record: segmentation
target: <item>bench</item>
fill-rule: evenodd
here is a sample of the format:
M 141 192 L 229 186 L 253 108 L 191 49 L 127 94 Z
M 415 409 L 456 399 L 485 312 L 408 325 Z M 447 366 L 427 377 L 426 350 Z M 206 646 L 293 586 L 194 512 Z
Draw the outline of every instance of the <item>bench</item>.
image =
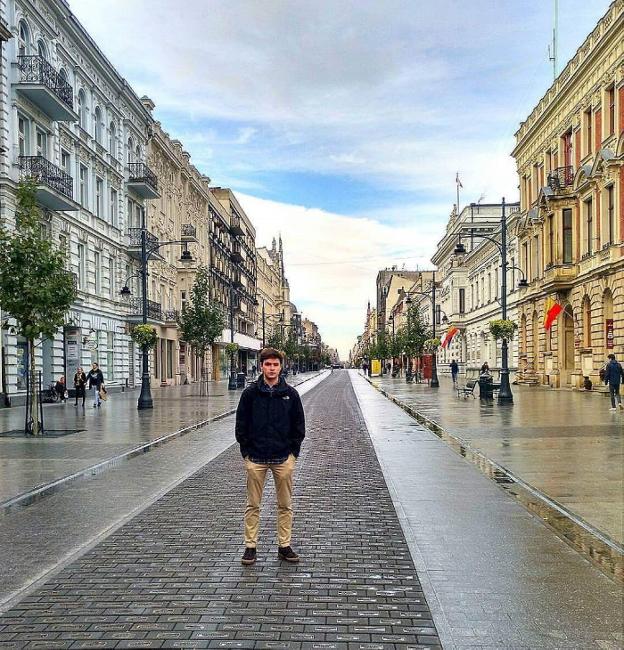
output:
M 477 383 L 474 379 L 466 382 L 465 386 L 457 386 L 457 397 L 463 396 L 461 397 L 467 398 L 470 394 L 476 399 L 474 392 L 475 387 Z
M 493 392 L 497 392 L 500 391 L 501 385 L 500 383 L 493 383 L 491 387 Z

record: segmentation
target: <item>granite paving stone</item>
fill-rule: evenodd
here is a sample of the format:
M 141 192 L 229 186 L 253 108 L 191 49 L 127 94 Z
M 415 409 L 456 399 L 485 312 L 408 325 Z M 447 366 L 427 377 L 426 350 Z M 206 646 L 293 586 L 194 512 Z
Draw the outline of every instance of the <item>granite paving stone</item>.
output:
M 299 566 L 280 562 L 276 557 L 274 488 L 268 480 L 263 507 L 257 565 L 248 568 L 240 565 L 244 500 L 244 468 L 237 446 L 232 446 L 123 525 L 0 617 L 3 634 L 14 634 L 28 646 L 39 638 L 20 639 L 20 625 L 61 644 L 56 647 L 131 647 L 309 648 L 346 650 L 377 642 L 389 649 L 415 646 L 426 636 L 432 648 L 441 648 L 407 544 L 347 373 L 336 372 L 304 396 L 309 432 L 297 465 L 295 485 L 295 523 L 293 544 L 303 557 Z M 427 626 L 412 625 L 422 611 L 427 615 Z M 84 631 L 97 634 L 100 638 L 84 639 Z M 369 624 L 377 618 L 388 622 L 384 625 Z M 373 629 L 357 630 L 357 623 Z M 399 611 L 411 616 L 399 620 Z

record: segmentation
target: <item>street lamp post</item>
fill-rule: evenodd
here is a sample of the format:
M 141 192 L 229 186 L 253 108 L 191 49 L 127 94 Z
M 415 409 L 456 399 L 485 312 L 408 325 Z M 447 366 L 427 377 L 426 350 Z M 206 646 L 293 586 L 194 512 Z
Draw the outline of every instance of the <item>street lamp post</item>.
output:
M 472 227 L 470 230 L 471 237 L 478 237 L 486 239 L 492 242 L 499 250 L 501 257 L 502 272 L 501 287 L 501 302 L 500 300 L 503 321 L 507 319 L 507 271 L 509 267 L 507 260 L 507 223 L 505 198 L 503 196 L 501 207 L 501 224 L 500 243 L 492 237 L 478 233 L 474 233 Z M 500 388 L 498 398 L 500 402 L 513 402 L 513 397 L 509 377 L 508 354 L 508 342 L 506 338 L 502 338 L 501 355 Z M 462 255 L 466 253 L 465 248 L 461 242 L 461 233 L 459 234 L 460 239 L 454 251 L 456 255 Z M 519 286 L 527 286 L 526 279 L 524 278 L 520 281 Z
M 234 344 L 234 298 L 235 292 L 232 278 L 230 278 L 230 303 L 229 308 L 230 326 L 230 343 Z M 233 345 L 230 354 L 230 373 L 228 381 L 228 390 L 236 390 L 236 377 L 234 367 L 234 352 Z

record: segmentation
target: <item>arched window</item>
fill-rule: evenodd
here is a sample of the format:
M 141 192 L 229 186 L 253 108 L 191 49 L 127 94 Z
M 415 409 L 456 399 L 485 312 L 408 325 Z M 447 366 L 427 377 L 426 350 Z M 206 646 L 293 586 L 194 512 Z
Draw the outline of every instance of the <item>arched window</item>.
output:
M 84 91 L 81 89 L 78 94 L 78 104 L 79 126 L 86 130 L 87 126 L 86 97 Z
M 589 296 L 586 295 L 583 299 L 582 306 L 582 315 L 583 337 L 583 347 L 590 348 L 592 344 L 591 333 L 591 304 Z
M 22 20 L 19 24 L 18 33 L 18 53 L 20 56 L 27 55 L 29 51 L 30 47 L 30 31 L 28 26 L 26 22 Z
M 127 142 L 128 158 L 128 162 L 130 163 L 134 162 L 133 155 L 134 157 L 134 143 L 132 137 L 129 137 Z
M 104 125 L 102 121 L 102 114 L 101 107 L 97 106 L 94 112 L 94 123 L 95 121 L 94 129 L 94 133 L 95 139 L 98 144 L 102 144 L 102 139 L 103 135 Z
M 59 71 L 59 75 L 62 80 L 68 82 L 68 75 L 65 69 L 63 68 L 62 67 Z
M 110 155 L 114 158 L 116 158 L 117 151 L 116 138 L 116 129 L 115 124 L 111 120 L 109 128 L 109 144 L 108 148 Z
M 46 46 L 43 40 L 39 40 L 37 43 L 37 52 L 39 56 L 45 60 L 49 59 L 48 58 L 48 54 Z

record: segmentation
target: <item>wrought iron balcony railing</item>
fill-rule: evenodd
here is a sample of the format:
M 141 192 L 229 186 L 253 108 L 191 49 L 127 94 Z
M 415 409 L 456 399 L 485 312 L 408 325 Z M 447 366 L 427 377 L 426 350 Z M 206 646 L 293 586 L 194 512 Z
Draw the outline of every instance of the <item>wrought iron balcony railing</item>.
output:
M 128 228 L 129 245 L 132 247 L 140 247 L 142 243 L 141 236 L 142 228 Z M 149 248 L 158 243 L 158 239 L 155 235 L 150 232 L 146 230 L 146 243 Z
M 574 173 L 573 166 L 564 166 L 554 169 L 548 176 L 548 186 L 556 193 L 563 189 L 572 185 L 574 180 Z
M 152 300 L 147 300 L 147 318 L 151 320 L 156 320 L 160 321 L 163 320 L 162 305 Z M 134 297 L 130 299 L 129 306 L 131 315 L 136 316 L 143 316 L 143 305 L 141 297 Z
M 54 69 L 52 65 L 41 56 L 37 55 L 19 55 L 19 60 L 20 78 L 22 83 L 39 84 L 43 85 L 55 94 L 69 109 L 73 110 L 73 90 L 70 84 Z
M 19 166 L 23 177 L 31 177 L 39 184 L 44 184 L 71 200 L 73 199 L 73 178 L 63 170 L 52 163 L 42 156 L 19 156 Z
M 144 163 L 140 162 L 128 162 L 129 174 L 129 181 L 132 183 L 144 183 L 150 185 L 156 192 L 158 188 L 158 182 L 156 174 Z
M 163 315 L 164 321 L 169 322 L 175 322 L 177 323 L 179 315 L 179 311 L 174 309 L 163 310 Z

